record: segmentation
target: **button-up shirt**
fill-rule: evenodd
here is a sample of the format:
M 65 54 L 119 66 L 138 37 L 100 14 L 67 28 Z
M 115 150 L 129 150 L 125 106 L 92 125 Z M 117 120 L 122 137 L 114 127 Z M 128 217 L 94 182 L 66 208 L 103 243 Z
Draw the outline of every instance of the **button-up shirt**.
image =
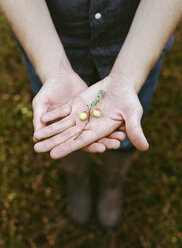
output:
M 125 39 L 129 29 L 140 0 L 65 0 L 46 0 L 47 4 L 57 31 L 60 37 L 68 57 L 74 70 L 79 74 L 87 81 L 88 77 L 92 72 L 95 65 L 102 79 L 109 73 Z
M 57 31 L 60 37 L 68 57 L 74 70 L 89 84 L 88 80 L 93 71 L 93 67 L 96 67 L 101 79 L 108 75 L 119 52 L 129 30 L 140 0 L 65 0 L 46 0 L 52 18 Z

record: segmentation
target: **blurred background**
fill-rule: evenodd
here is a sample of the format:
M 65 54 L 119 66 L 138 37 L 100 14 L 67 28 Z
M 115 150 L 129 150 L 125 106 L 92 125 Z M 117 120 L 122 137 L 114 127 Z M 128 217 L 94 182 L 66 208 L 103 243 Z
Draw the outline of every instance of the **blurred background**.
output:
M 131 168 L 124 183 L 124 215 L 120 224 L 115 230 L 103 231 L 98 225 L 95 216 L 85 228 L 77 228 L 66 214 L 65 175 L 60 161 L 51 161 L 48 154 L 36 154 L 33 149 L 32 136 L 33 132 L 32 119 L 32 108 L 31 103 L 33 95 L 21 54 L 14 41 L 7 25 L 2 15 L 0 15 L 0 248 L 45 248 L 49 247 L 64 248 L 104 247 L 115 248 L 175 248 L 182 247 L 182 123 L 181 113 L 182 107 L 182 32 L 181 25 L 178 26 L 174 45 L 170 52 L 166 55 L 157 90 L 153 98 L 149 114 L 144 124 L 144 131 L 150 143 L 149 151 L 139 154 Z M 92 191 L 97 192 L 97 164 L 91 171 L 96 179 L 92 183 Z

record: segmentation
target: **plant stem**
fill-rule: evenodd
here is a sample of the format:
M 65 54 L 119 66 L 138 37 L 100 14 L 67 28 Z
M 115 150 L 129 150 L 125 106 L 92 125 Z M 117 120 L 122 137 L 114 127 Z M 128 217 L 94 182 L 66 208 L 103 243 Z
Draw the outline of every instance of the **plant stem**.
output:
M 92 116 L 92 111 L 93 113 L 92 109 L 100 100 L 104 95 L 104 91 L 103 90 L 99 90 L 99 92 L 97 98 L 91 103 L 90 108 L 87 104 L 88 109 L 87 116 L 88 116 L 88 120 L 86 124 L 84 126 L 76 136 L 74 139 L 75 140 L 82 134 L 85 127 L 90 121 L 90 120 Z

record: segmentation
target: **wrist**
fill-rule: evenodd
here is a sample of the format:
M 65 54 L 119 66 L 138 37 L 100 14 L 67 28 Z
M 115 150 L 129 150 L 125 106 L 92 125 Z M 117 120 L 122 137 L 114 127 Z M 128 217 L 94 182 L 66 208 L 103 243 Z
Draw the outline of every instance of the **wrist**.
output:
M 146 54 L 146 49 L 142 49 L 141 46 L 140 42 L 136 43 L 138 42 L 133 41 L 133 38 L 127 37 L 117 57 L 110 74 L 118 78 L 123 78 L 131 84 L 136 89 L 137 93 L 138 93 L 145 81 L 156 59 L 156 55 L 154 53 L 148 52 Z
M 114 69 L 112 69 L 112 70 L 108 76 L 112 82 L 112 85 L 117 88 L 128 87 L 132 89 L 133 89 L 137 94 L 142 86 L 142 85 L 141 81 L 137 80 L 137 78 L 136 77 L 132 77 L 132 75 L 128 76 L 128 75 L 124 73 L 119 71 L 119 72 Z
M 80 77 L 75 71 L 71 70 L 60 70 L 58 71 L 54 71 L 54 73 L 49 74 L 47 77 L 43 87 L 51 89 L 56 89 L 55 93 L 62 92 L 63 95 L 63 92 L 65 97 L 67 94 L 67 98 L 71 96 L 71 97 L 75 95 L 76 95 L 82 91 L 87 89 L 88 87 L 87 85 Z
M 37 64 L 36 67 L 37 74 L 38 74 L 40 78 L 42 83 L 44 84 L 48 79 L 56 77 L 60 75 L 67 74 L 73 74 L 75 73 L 72 68 L 70 63 L 65 55 L 64 57 L 57 58 L 46 61 L 42 64 Z

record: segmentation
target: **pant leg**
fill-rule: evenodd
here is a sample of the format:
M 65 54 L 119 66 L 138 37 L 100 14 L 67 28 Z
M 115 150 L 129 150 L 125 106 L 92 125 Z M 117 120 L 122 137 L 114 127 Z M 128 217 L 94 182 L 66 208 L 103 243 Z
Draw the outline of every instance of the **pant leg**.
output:
M 17 45 L 20 49 L 22 53 L 24 60 L 25 64 L 28 74 L 32 87 L 33 90 L 36 95 L 40 89 L 42 86 L 42 85 L 41 81 L 36 73 L 34 68 L 28 57 L 25 52 L 19 41 L 16 37 L 12 30 L 11 30 L 13 37 L 14 38 Z

